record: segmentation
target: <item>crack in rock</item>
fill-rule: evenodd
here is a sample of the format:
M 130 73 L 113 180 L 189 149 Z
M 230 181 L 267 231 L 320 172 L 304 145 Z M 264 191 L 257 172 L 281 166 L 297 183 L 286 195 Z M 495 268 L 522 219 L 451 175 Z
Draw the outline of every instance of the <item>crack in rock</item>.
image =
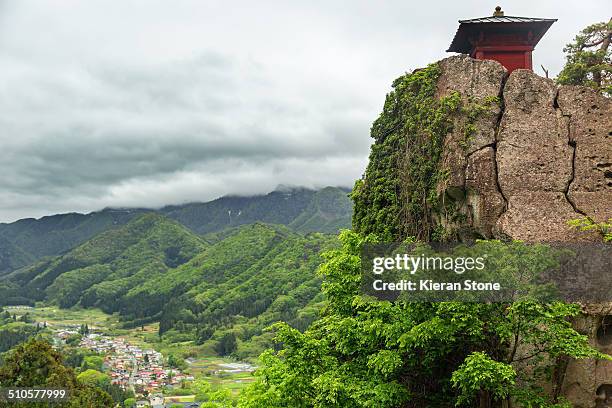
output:
M 495 176 L 496 187 L 504 202 L 504 206 L 495 223 L 495 225 L 508 209 L 509 202 L 501 186 L 499 175 L 499 167 L 497 155 L 497 150 L 499 139 L 499 133 L 503 117 L 505 113 L 505 106 L 504 91 L 509 74 L 507 74 L 502 79 L 498 95 L 500 103 L 500 111 L 495 124 L 494 131 L 494 143 L 492 144 L 493 156 L 493 160 Z
M 565 198 L 575 212 L 584 216 L 588 215 L 577 206 L 575 202 L 571 199 L 570 192 L 571 186 L 575 179 L 577 141 L 572 139 L 571 132 L 571 124 L 572 114 L 565 114 L 559 105 L 558 101 L 559 91 L 558 87 L 553 103 L 554 109 L 560 113 L 562 118 L 566 120 L 566 132 L 568 141 L 568 145 L 572 149 L 571 162 L 571 173 L 565 188 L 564 193 Z

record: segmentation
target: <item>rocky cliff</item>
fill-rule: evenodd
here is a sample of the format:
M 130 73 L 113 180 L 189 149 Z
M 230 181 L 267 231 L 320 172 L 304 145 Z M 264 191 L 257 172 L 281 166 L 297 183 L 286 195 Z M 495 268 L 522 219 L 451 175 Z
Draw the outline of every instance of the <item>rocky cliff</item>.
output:
M 532 241 L 567 241 L 599 238 L 568 228 L 567 221 L 586 216 L 599 223 L 612 218 L 612 101 L 585 87 L 569 86 L 557 87 L 552 80 L 541 77 L 528 70 L 517 70 L 508 76 L 504 68 L 495 61 L 478 61 L 461 55 L 440 61 L 440 76 L 437 83 L 437 95 L 443 97 L 458 91 L 465 104 L 483 103 L 488 98 L 498 96 L 498 105 L 481 112 L 473 123 L 472 134 L 466 145 L 465 112 L 455 113 L 453 130 L 445 140 L 441 164 L 449 175 L 438 187 L 438 192 L 453 199 L 462 216 L 459 223 L 440 215 L 440 222 L 456 228 L 460 236 L 473 235 L 489 238 L 508 238 Z M 562 391 L 576 407 L 603 407 L 612 400 L 612 370 L 612 361 L 588 361 L 579 363 L 571 362 L 565 375 Z M 608 353 L 612 353 L 612 305 L 585 305 L 585 316 L 576 323 L 582 332 L 589 335 L 594 345 Z M 612 281 L 612 271 L 601 271 L 609 274 Z
M 570 86 L 557 87 L 552 80 L 543 78 L 527 70 L 518 70 L 509 76 L 501 65 L 493 61 L 479 61 L 463 56 L 447 58 L 440 62 L 441 74 L 438 81 L 437 90 L 439 97 L 458 91 L 464 100 L 470 103 L 481 103 L 487 98 L 499 96 L 499 105 L 481 113 L 475 123 L 475 130 L 465 149 L 457 148 L 465 137 L 463 113 L 456 115 L 454 131 L 446 138 L 442 164 L 450 175 L 440 188 L 456 200 L 465 217 L 458 228 L 465 231 L 472 229 L 479 235 L 489 238 L 509 237 L 523 240 L 563 241 L 581 238 L 585 236 L 569 228 L 566 221 L 586 215 L 599 222 L 604 221 L 612 216 L 612 102 L 587 88 Z
M 358 181 L 353 192 L 355 207 L 353 226 L 358 232 L 377 234 L 383 240 L 400 240 L 412 235 L 425 240 L 515 239 L 527 241 L 564 241 L 602 240 L 596 232 L 586 233 L 568 226 L 568 221 L 586 216 L 595 223 L 612 219 L 612 102 L 588 88 L 556 85 L 552 80 L 541 77 L 528 70 L 514 70 L 510 76 L 502 65 L 494 61 L 475 60 L 465 56 L 454 56 L 399 78 L 393 84 L 394 90 L 387 97 L 383 111 L 372 127 L 373 146 L 364 178 Z M 603 407 L 612 405 L 612 361 L 587 361 L 582 363 L 570 362 L 562 381 L 562 393 L 570 399 L 575 407 Z M 589 336 L 594 345 L 612 354 L 612 304 L 585 306 L 584 316 L 576 321 L 577 329 Z

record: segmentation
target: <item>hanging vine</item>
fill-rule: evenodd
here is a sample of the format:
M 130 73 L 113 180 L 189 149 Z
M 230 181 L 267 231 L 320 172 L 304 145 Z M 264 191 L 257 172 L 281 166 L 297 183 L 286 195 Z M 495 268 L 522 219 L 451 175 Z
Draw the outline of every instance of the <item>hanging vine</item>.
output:
M 453 124 L 450 116 L 461 107 L 461 97 L 457 91 L 443 98 L 436 98 L 436 84 L 441 71 L 436 63 L 425 68 L 402 76 L 393 82 L 393 91 L 387 95 L 383 111 L 372 127 L 371 136 L 374 140 L 371 150 L 369 161 L 364 177 L 356 182 L 352 195 L 355 205 L 353 227 L 356 231 L 367 234 L 372 233 L 387 241 L 400 240 L 410 236 L 429 241 L 436 228 L 432 215 L 440 205 L 436 185 L 448 175 L 439 165 L 443 149 L 444 138 L 452 130 Z

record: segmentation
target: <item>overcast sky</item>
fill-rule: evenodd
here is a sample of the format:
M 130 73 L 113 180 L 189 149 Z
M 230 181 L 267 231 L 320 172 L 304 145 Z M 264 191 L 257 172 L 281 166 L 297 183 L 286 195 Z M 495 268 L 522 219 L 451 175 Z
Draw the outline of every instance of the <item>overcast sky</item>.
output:
M 461 19 L 490 15 L 496 3 L 485 1 L 299 1 L 124 0 L 106 1 L 84 0 L 0 0 L 0 222 L 70 211 L 86 212 L 109 206 L 157 206 L 212 199 L 222 195 L 264 193 L 281 184 L 316 187 L 328 185 L 350 186 L 364 171 L 370 144 L 369 127 L 380 111 L 393 78 L 443 57 Z M 585 25 L 607 19 L 608 1 L 514 1 L 501 4 L 508 15 L 560 18 L 536 48 L 533 67 L 544 65 L 555 75 L 563 63 L 562 47 Z

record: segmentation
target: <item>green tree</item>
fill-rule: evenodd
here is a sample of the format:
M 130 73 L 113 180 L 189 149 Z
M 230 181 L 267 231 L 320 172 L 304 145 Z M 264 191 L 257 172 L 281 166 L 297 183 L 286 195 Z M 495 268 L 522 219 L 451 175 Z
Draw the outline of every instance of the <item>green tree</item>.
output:
M 71 334 L 71 335 L 67 337 L 65 341 L 67 345 L 72 346 L 78 346 L 81 341 L 82 337 L 82 335 L 78 333 L 74 333 L 76 334 Z
M 21 316 L 18 320 L 23 322 L 26 323 L 31 323 L 32 321 L 30 314 L 27 311 L 25 314 Z
M 477 394 L 480 400 L 487 400 L 491 398 L 499 400 L 506 399 L 516 382 L 516 373 L 512 366 L 492 359 L 486 354 L 482 352 L 474 352 L 467 357 L 464 362 L 452 375 L 451 380 L 454 388 L 459 389 L 460 393 L 457 401 L 458 405 L 471 401 Z
M 232 332 L 225 332 L 218 341 L 216 348 L 217 354 L 221 356 L 227 356 L 231 354 L 236 350 L 237 346 L 237 342 L 235 334 Z
M 136 403 L 136 399 L 134 398 L 126 398 L 123 403 L 123 407 L 128 408 L 132 408 L 134 407 Z
M 62 356 L 45 341 L 37 339 L 31 339 L 27 342 L 19 345 L 7 353 L 0 369 L 0 387 L 34 387 L 63 388 L 68 390 L 70 396 L 69 400 L 57 405 L 61 407 L 70 408 L 85 407 L 90 408 L 109 407 L 113 405 L 113 401 L 109 395 L 98 387 L 79 383 L 73 370 L 62 364 Z M 48 403 L 34 403 L 30 402 L 23 404 L 12 404 L 0 403 L 0 407 L 47 407 Z
M 568 320 L 580 313 L 579 307 L 558 302 L 542 303 L 526 299 L 510 303 L 461 303 L 457 302 L 421 303 L 379 301 L 361 294 L 361 269 L 360 248 L 366 242 L 374 240 L 346 230 L 341 235 L 343 248 L 325 253 L 326 261 L 319 271 L 324 277 L 323 289 L 330 301 L 323 316 L 303 334 L 283 323 L 275 325 L 277 340 L 284 347 L 279 351 L 268 351 L 261 356 L 262 367 L 258 372 L 259 381 L 244 392 L 241 402 L 242 407 L 268 406 L 273 407 L 397 407 L 406 404 L 431 407 L 468 406 L 478 400 L 482 404 L 513 398 L 525 406 L 554 407 L 561 402 L 558 394 L 545 392 L 537 387 L 543 381 L 554 382 L 554 374 L 568 358 L 609 358 L 589 346 L 588 339 L 575 331 Z M 544 246 L 528 246 L 519 242 L 505 244 L 495 241 L 482 241 L 473 249 L 481 254 L 486 252 L 505 271 L 548 267 L 552 261 Z
M 107 393 L 116 403 L 121 403 L 126 399 L 133 396 L 133 392 L 130 390 L 124 390 L 116 384 L 112 384 L 110 377 L 106 374 L 96 370 L 88 369 L 77 375 L 79 383 L 99 388 Z
M 102 371 L 102 369 L 104 362 L 104 358 L 101 356 L 96 355 L 92 355 L 90 356 L 85 356 L 83 361 L 82 370 L 86 370 L 91 369 L 99 371 Z
M 212 387 L 210 383 L 206 381 L 200 379 L 195 381 L 191 385 L 191 390 L 196 394 L 195 400 L 199 402 L 207 401 L 211 398 L 209 396 L 212 392 Z
M 16 322 L 9 320 L 8 324 L 0 325 L 0 352 L 4 352 L 11 349 L 16 345 L 25 341 L 37 333 L 36 327 L 22 322 Z
M 83 384 L 94 385 L 102 387 L 110 383 L 110 378 L 108 375 L 96 370 L 92 369 L 88 369 L 77 375 L 77 380 Z
M 72 368 L 78 368 L 82 366 L 85 356 L 89 351 L 89 350 L 82 349 L 69 347 L 61 351 L 64 357 L 64 364 Z
M 175 368 L 182 370 L 186 369 L 188 367 L 187 366 L 185 362 L 182 358 L 177 357 L 173 354 L 169 354 L 168 358 L 167 359 L 167 363 L 170 367 Z
M 612 95 L 612 49 L 610 45 L 612 38 L 612 19 L 606 23 L 602 22 L 590 25 L 580 32 L 575 38 L 573 42 L 567 45 L 564 49 L 566 53 L 566 64 L 556 80 L 560 84 L 583 85 L 591 87 L 605 94 Z
M 197 341 L 199 345 L 210 339 L 213 335 L 215 330 L 213 326 L 208 325 L 206 325 L 198 329 L 196 341 Z

